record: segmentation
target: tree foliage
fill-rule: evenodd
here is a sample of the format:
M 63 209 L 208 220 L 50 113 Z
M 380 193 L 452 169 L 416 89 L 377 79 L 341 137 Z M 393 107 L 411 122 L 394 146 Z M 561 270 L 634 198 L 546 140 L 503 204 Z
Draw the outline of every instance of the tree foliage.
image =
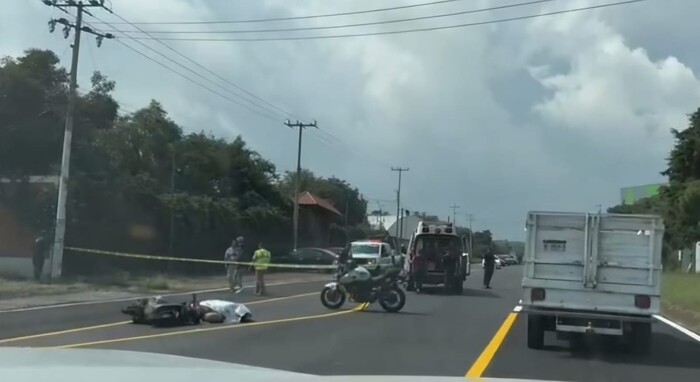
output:
M 274 165 L 248 146 L 242 137 L 226 140 L 202 133 L 186 133 L 168 114 L 163 105 L 154 100 L 134 113 L 120 113 L 118 104 L 112 96 L 117 84 L 99 72 L 94 72 L 89 90 L 79 92 L 76 107 L 70 179 L 66 244 L 70 246 L 104 248 L 129 252 L 167 253 L 173 241 L 176 256 L 219 258 L 232 238 L 238 235 L 246 235 L 251 246 L 263 238 L 272 249 L 287 250 L 291 242 L 291 215 L 290 174 L 279 175 Z M 23 178 L 33 175 L 54 175 L 59 173 L 67 97 L 68 77 L 52 51 L 28 50 L 23 57 L 2 59 L 0 66 L 0 177 Z M 43 199 L 39 199 L 35 184 L 0 184 L 0 202 L 21 216 L 24 223 L 36 231 L 51 230 L 55 208 L 55 188 L 42 191 Z M 343 213 L 347 207 L 349 225 L 356 225 L 364 221 L 366 204 L 355 187 L 336 177 L 320 178 L 306 171 L 303 188 L 328 199 Z M 96 260 L 71 254 L 63 263 L 68 267 L 94 270 Z
M 700 108 L 689 116 L 687 128 L 682 130 L 672 129 L 672 133 L 675 139 L 674 145 L 667 159 L 668 167 L 661 174 L 668 177 L 668 185 L 661 188 L 658 195 L 640 200 L 631 205 L 616 205 L 607 210 L 612 213 L 635 214 L 653 213 L 663 216 L 666 230 L 664 242 L 666 258 L 671 251 L 689 247 L 700 240 Z

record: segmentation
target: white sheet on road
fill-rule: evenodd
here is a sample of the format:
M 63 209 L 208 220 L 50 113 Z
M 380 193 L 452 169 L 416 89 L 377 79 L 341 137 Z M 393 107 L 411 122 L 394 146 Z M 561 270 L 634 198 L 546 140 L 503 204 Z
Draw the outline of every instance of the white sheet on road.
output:
M 245 305 L 229 301 L 221 300 L 205 300 L 198 303 L 203 306 L 205 306 L 224 317 L 224 323 L 239 323 L 244 315 L 251 313 Z

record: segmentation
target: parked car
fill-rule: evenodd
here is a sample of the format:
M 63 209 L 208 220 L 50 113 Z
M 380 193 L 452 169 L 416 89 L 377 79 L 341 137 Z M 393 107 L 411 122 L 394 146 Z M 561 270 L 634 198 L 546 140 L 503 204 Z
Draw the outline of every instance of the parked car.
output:
M 340 255 L 341 253 L 344 249 L 343 247 L 330 247 L 325 249 L 335 253 L 336 255 Z
M 501 261 L 501 265 L 503 266 L 507 266 L 512 264 L 510 260 L 507 255 L 495 255 L 497 259 L 498 259 Z
M 495 268 L 497 269 L 501 269 L 503 265 L 503 261 L 497 257 L 496 256 L 495 263 Z M 481 261 L 482 268 L 484 267 L 485 263 L 484 259 L 482 257 L 482 263 Z
M 272 261 L 274 263 L 304 265 L 335 265 L 339 256 L 333 250 L 321 248 L 309 247 L 307 248 L 299 248 L 284 255 L 277 257 L 273 256 Z M 324 270 L 328 272 L 333 270 Z

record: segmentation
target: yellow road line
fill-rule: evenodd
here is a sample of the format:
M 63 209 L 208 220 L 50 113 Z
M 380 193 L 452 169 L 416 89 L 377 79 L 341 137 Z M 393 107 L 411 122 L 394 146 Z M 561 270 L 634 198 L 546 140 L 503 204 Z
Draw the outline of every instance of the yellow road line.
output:
M 0 344 L 18 341 L 27 340 L 46 337 L 77 332 L 110 327 L 132 323 L 129 321 L 121 321 L 112 323 L 90 326 L 71 329 L 53 332 L 49 332 L 31 335 L 0 340 Z M 319 292 L 311 292 L 313 293 L 308 293 L 261 300 L 245 303 L 243 305 L 252 305 L 285 300 L 313 295 L 315 295 Z
M 111 323 L 98 325 L 65 330 L 61 331 L 43 333 L 39 334 L 23 336 L 0 340 L 0 344 L 17 341 L 33 339 L 51 336 L 72 333 L 96 329 L 116 326 L 131 323 L 131 321 L 122 321 Z
M 505 339 L 509 331 L 515 322 L 517 316 L 517 312 L 511 312 L 496 333 L 489 343 L 465 375 L 466 378 L 480 378 L 492 360 L 501 345 Z
M 284 300 L 295 298 L 310 296 L 319 294 L 319 292 L 309 292 L 311 293 L 306 293 L 288 296 L 267 299 L 250 302 L 248 302 L 242 303 L 245 305 L 252 305 L 271 302 L 279 301 Z
M 147 296 L 145 295 L 103 300 L 66 303 L 38 306 L 23 308 L 17 308 L 2 310 L 0 310 L 0 314 L 5 313 L 10 313 L 59 308 L 110 303 L 118 302 L 131 301 L 150 297 L 158 294 L 152 294 Z M 222 288 L 208 289 L 196 291 L 178 292 L 159 295 L 163 297 L 182 296 L 190 294 L 198 294 L 229 291 L 231 289 L 223 286 Z M 282 280 L 266 284 L 268 286 L 276 286 L 296 284 L 315 283 L 315 282 L 324 281 L 321 279 L 292 279 L 288 280 Z M 255 285 L 251 284 L 249 285 L 245 285 L 245 287 L 252 287 Z
M 362 305 L 350 310 L 308 316 L 304 316 L 265 321 L 233 325 L 222 326 L 200 329 L 183 330 L 170 332 L 139 336 L 119 338 L 106 340 L 72 344 L 53 347 L 54 348 L 72 348 L 124 342 L 138 340 L 189 334 L 200 333 L 221 330 L 233 329 L 267 325 L 316 319 L 337 316 L 355 312 L 361 310 Z

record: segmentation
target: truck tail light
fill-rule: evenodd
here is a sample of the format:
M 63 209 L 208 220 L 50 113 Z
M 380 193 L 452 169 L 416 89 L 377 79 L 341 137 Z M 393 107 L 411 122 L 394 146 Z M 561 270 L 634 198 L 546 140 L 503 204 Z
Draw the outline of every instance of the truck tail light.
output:
M 635 298 L 635 305 L 637 308 L 644 309 L 649 309 L 651 303 L 650 296 L 646 295 L 636 295 Z
M 546 289 L 540 288 L 533 288 L 531 291 L 531 300 L 534 301 L 540 301 L 544 300 L 546 295 L 545 290 Z

